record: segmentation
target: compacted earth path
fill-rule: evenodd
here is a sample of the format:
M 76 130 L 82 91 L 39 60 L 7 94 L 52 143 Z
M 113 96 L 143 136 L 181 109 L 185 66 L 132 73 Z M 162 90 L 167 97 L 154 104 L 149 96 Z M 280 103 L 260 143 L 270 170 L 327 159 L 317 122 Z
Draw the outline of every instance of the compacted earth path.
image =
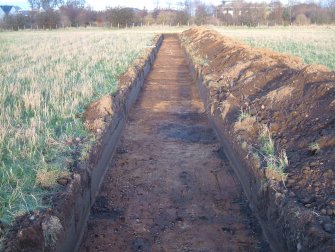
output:
M 137 102 L 130 113 L 127 124 L 112 163 L 104 179 L 100 192 L 92 209 L 86 232 L 79 251 L 242 251 L 269 251 L 269 248 L 262 238 L 260 228 L 251 213 L 239 183 L 232 171 L 207 120 L 205 110 L 197 92 L 197 88 L 191 76 L 185 56 L 175 35 L 166 35 L 151 72 L 148 77 Z

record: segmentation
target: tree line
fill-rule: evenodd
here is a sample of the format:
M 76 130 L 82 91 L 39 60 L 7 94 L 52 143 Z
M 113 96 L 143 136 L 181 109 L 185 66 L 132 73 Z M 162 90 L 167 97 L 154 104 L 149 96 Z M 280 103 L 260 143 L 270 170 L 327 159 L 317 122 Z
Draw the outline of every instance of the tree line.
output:
M 243 0 L 238 0 L 226 2 L 224 1 L 218 6 L 207 4 L 198 0 L 188 0 L 179 3 L 178 8 L 174 9 L 167 8 L 163 9 L 158 6 L 152 11 L 118 7 L 112 8 L 108 8 L 103 11 L 95 11 L 89 7 L 85 7 L 85 0 L 28 0 L 31 8 L 31 11 L 14 15 L 7 15 L 0 23 L 1 28 L 6 29 L 22 29 L 26 28 L 53 29 L 63 27 L 77 27 L 81 26 L 120 27 L 161 24 L 166 25 L 188 25 L 192 24 L 201 25 L 207 24 L 220 25 L 245 25 L 249 26 L 264 25 L 285 25 L 294 24 L 298 25 L 317 24 L 326 24 L 335 23 L 335 0 L 330 0 L 327 2 L 311 3 L 296 3 L 290 0 L 289 4 L 284 6 L 280 1 L 273 1 L 269 4 L 265 3 L 250 3 Z

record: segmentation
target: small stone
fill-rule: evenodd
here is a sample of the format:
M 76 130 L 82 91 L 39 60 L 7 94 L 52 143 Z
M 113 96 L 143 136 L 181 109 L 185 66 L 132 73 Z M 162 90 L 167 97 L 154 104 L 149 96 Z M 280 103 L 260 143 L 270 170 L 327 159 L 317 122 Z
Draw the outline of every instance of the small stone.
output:
M 329 209 L 327 209 L 327 215 L 332 216 L 333 214 L 333 210 Z
M 30 221 L 34 221 L 35 219 L 35 215 L 31 215 L 29 218 Z
M 271 123 L 271 132 L 277 133 L 279 131 L 280 127 L 281 126 L 277 123 L 273 123 L 272 125 Z
M 330 180 L 333 176 L 333 172 L 330 170 L 328 170 L 328 171 L 324 173 L 323 177 L 326 178 L 330 178 Z
M 294 179 L 288 179 L 287 183 L 289 184 L 293 184 L 297 181 Z
M 244 150 L 245 150 L 249 147 L 248 146 L 247 142 L 243 141 L 241 144 L 241 148 Z
M 327 210 L 326 209 L 322 209 L 321 212 L 321 214 L 326 215 L 327 214 Z
M 28 227 L 19 231 L 17 235 L 17 239 L 19 243 L 22 247 L 27 246 L 27 245 L 33 248 L 35 248 L 39 246 L 42 239 L 42 234 L 32 227 Z
M 321 238 L 324 237 L 324 232 L 322 228 L 322 227 L 314 225 L 312 226 L 309 228 L 308 227 L 307 235 L 311 237 L 317 237 Z
M 335 230 L 335 228 L 332 224 L 326 223 L 323 225 L 323 228 L 326 232 L 331 233 L 333 233 Z
M 74 139 L 76 140 L 74 141 L 80 142 L 81 139 L 78 137 Z
M 281 114 L 281 113 L 277 111 L 277 112 L 274 113 L 273 117 L 275 118 L 279 118 Z
M 253 114 L 253 116 L 257 114 L 257 110 L 255 108 L 251 108 L 253 109 L 249 109 L 251 110 L 249 111 L 252 116 Z
M 265 108 L 265 106 L 263 105 L 261 105 L 261 109 L 264 110 Z
M 301 251 L 302 247 L 301 243 L 299 242 L 297 245 L 297 251 Z
M 69 179 L 67 178 L 59 178 L 58 180 L 57 178 L 57 183 L 63 186 L 65 186 L 69 183 Z
M 309 171 L 311 169 L 309 168 L 311 167 L 307 166 L 302 169 Z
M 311 172 L 310 171 L 310 169 L 304 169 L 303 172 L 306 176 L 306 173 L 308 176 Z
M 306 209 L 307 208 L 311 208 L 313 206 L 310 204 L 305 204 Z
M 318 166 L 319 164 L 319 162 L 311 162 L 310 165 L 312 167 Z
M 304 204 L 309 204 L 313 202 L 314 200 L 315 202 L 315 198 L 311 196 L 306 196 L 308 197 L 305 197 L 301 199 L 299 199 L 300 202 Z
M 291 197 L 295 197 L 295 193 L 294 192 L 290 192 L 289 195 Z

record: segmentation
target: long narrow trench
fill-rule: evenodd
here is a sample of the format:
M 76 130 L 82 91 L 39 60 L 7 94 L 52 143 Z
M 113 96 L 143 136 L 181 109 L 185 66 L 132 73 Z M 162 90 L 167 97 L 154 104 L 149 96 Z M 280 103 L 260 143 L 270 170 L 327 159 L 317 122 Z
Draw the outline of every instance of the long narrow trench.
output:
M 112 164 L 106 175 L 100 192 L 92 209 L 87 230 L 80 251 L 269 251 L 269 248 L 262 238 L 257 222 L 250 212 L 241 188 L 217 142 L 215 135 L 207 121 L 205 111 L 190 73 L 186 59 L 175 35 L 165 36 L 165 38 L 151 72 L 148 77 L 138 100 L 132 110 Z

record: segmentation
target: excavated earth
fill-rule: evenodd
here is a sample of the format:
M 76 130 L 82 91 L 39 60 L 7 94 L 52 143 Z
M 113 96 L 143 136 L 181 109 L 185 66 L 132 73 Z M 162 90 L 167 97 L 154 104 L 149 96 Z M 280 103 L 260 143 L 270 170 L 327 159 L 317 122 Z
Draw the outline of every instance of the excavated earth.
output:
M 193 28 L 182 33 L 180 37 L 182 45 L 194 67 L 200 89 L 205 90 L 201 97 L 207 99 L 210 112 L 223 138 L 232 146 L 232 152 L 244 167 L 236 169 L 249 176 L 239 176 L 250 192 L 248 196 L 258 209 L 259 215 L 284 245 L 285 251 L 335 251 L 335 72 L 319 65 L 306 65 L 298 58 L 262 49 L 255 49 L 210 30 Z M 269 135 L 274 143 L 277 153 L 287 151 L 288 165 L 284 170 L 284 175 L 266 168 L 267 159 L 260 155 L 261 144 L 260 135 L 265 126 L 269 129 Z M 245 118 L 241 117 L 242 111 L 246 114 Z
M 208 121 L 203 104 L 199 97 L 197 88 L 191 75 L 186 58 L 176 35 L 166 35 L 152 70 L 148 77 L 137 102 L 129 114 L 128 122 L 112 162 L 106 174 L 100 191 L 92 208 L 87 230 L 79 251 L 270 251 L 269 247 L 262 237 L 261 230 L 250 210 L 242 189 L 227 160 Z

